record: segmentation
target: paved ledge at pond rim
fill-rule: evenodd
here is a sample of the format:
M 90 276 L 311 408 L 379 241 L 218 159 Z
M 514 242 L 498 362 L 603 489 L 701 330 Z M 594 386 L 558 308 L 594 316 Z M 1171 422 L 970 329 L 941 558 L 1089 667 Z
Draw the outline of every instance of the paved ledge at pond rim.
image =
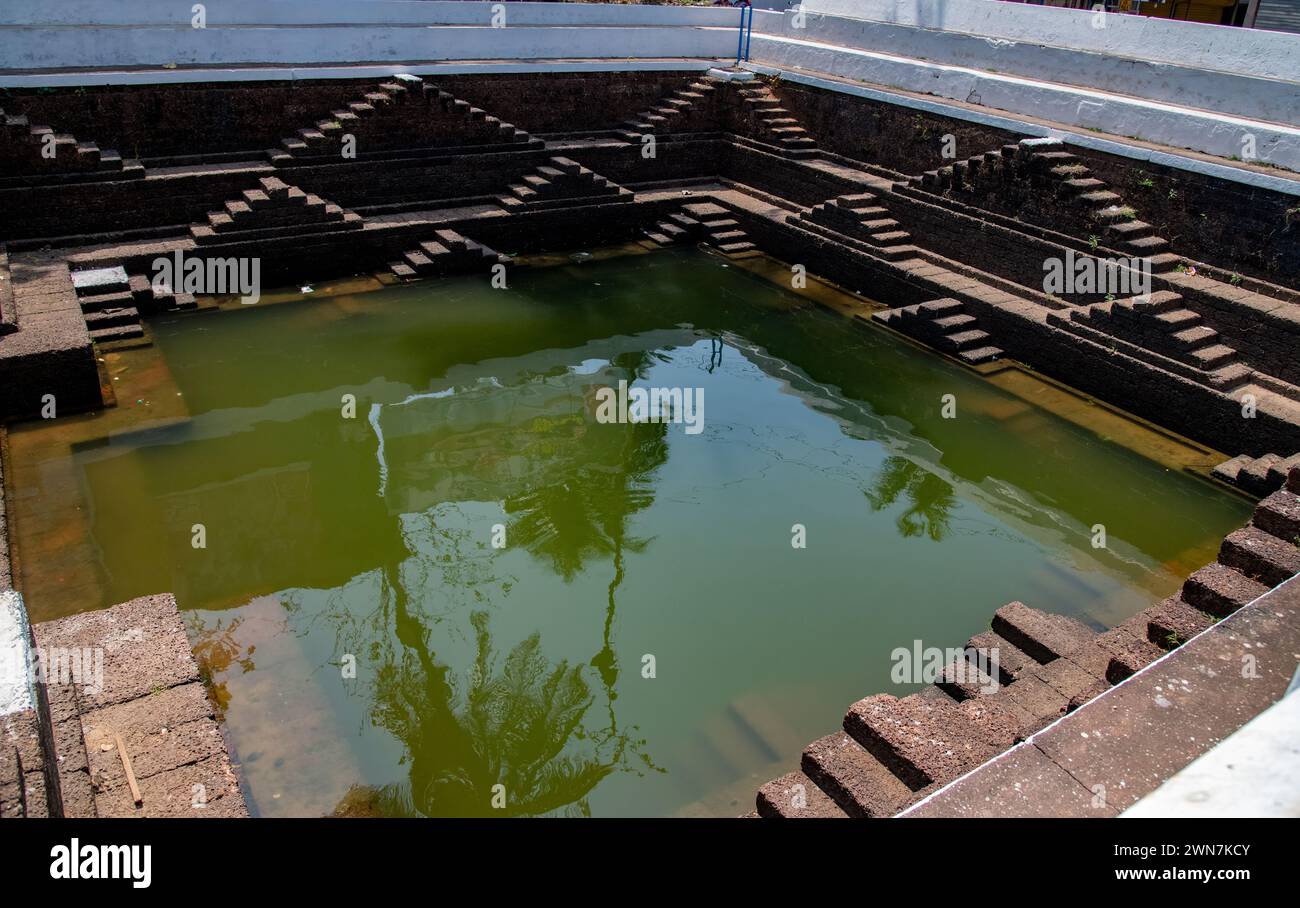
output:
M 248 813 L 222 731 L 204 687 L 173 596 L 157 595 L 134 599 L 105 610 L 87 612 L 33 626 L 37 646 L 53 666 L 56 654 L 80 667 L 80 676 L 50 672 L 45 684 L 55 749 L 46 762 L 56 768 L 64 817 L 244 817 Z
M 1293 578 L 1023 743 L 945 787 L 900 816 L 909 817 L 1110 816 L 1121 810 L 1132 816 L 1183 815 L 1166 799 L 1142 801 L 1195 759 L 1212 760 L 1215 746 L 1227 747 L 1241 728 L 1258 714 L 1282 708 L 1293 759 L 1300 722 L 1300 699 L 1293 695 L 1279 705 L 1300 660 L 1300 578 Z M 1254 804 L 1277 795 L 1287 776 L 1259 778 Z M 1235 748 L 1243 775 L 1258 777 L 1249 760 L 1269 760 L 1256 749 Z M 1292 798 L 1250 815 L 1297 815 L 1297 802 Z

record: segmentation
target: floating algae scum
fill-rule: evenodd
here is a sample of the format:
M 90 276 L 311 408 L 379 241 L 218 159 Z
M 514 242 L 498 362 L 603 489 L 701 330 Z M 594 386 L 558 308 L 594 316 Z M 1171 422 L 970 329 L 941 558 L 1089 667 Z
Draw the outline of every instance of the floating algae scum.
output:
M 983 376 L 817 305 L 864 312 L 871 304 L 817 282 L 802 296 L 764 279 L 789 267 L 762 258 L 736 262 L 693 250 L 668 250 L 518 270 L 504 293 L 479 275 L 385 287 L 361 279 L 296 299 L 152 321 L 152 346 L 104 356 L 119 408 L 94 415 L 14 426 L 9 438 L 10 511 L 20 580 L 37 622 L 167 589 L 175 594 L 239 763 L 251 809 L 264 815 L 491 813 L 491 786 L 503 778 L 516 813 L 737 815 L 754 792 L 862 691 L 890 688 L 891 651 L 920 640 L 951 646 L 986 627 L 991 604 L 1021 597 L 1107 628 L 1174 590 L 1249 513 L 1249 504 L 1203 479 L 1219 456 L 1119 416 L 1015 368 Z M 604 425 L 593 419 L 595 388 L 619 383 L 703 389 L 703 432 L 691 436 L 680 423 Z M 942 418 L 942 395 L 953 394 L 962 419 Z M 807 548 L 791 547 L 793 525 L 806 526 Z M 1092 547 L 1094 524 L 1106 526 L 1107 548 Z M 206 548 L 193 548 L 193 525 L 203 524 Z

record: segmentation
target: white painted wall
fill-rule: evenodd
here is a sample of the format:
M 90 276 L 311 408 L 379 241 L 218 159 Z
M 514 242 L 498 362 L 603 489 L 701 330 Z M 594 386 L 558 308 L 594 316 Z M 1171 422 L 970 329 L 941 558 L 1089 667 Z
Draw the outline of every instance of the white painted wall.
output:
M 1052 121 L 1059 124 L 1199 151 L 1227 158 L 1243 156 L 1248 137 L 1253 137 L 1255 159 L 1300 172 L 1300 128 L 1110 93 L 908 58 L 879 52 L 791 40 L 754 33 L 751 57 L 755 64 L 793 73 L 823 74 L 945 98 L 1006 112 Z
M 737 28 L 588 26 L 579 28 L 513 27 L 407 27 L 363 26 L 324 28 L 301 26 L 255 27 L 73 27 L 0 28 L 0 68 L 27 69 L 187 65 L 293 64 L 459 60 L 646 58 L 736 58 Z
M 1287 34 L 1113 13 L 1104 17 L 1105 28 L 1094 28 L 1092 12 L 988 0 L 802 0 L 802 7 L 809 12 L 989 37 L 994 39 L 1067 48 L 1290 81 L 1300 82 L 1300 36 Z
M 878 51 L 935 63 L 943 63 L 1138 96 L 1153 100 L 1285 123 L 1300 123 L 1300 84 L 1282 83 L 1273 79 L 1054 46 L 998 39 L 956 31 L 942 31 L 906 25 L 806 13 L 800 19 L 793 15 L 756 17 L 755 31 L 795 39 Z M 1249 36 L 1249 32 L 1238 30 L 1237 34 Z M 1300 36 L 1295 37 L 1300 52 Z
M 489 25 L 495 3 L 490 0 L 262 0 L 208 0 L 204 3 L 208 25 L 318 25 L 322 24 L 449 25 Z M 0 5 L 0 25 L 191 25 L 193 0 L 5 0 Z M 737 26 L 740 18 L 738 8 L 523 2 L 504 2 L 507 25 L 638 25 Z
M 22 599 L 16 591 L 9 589 L 0 591 L 0 717 L 35 707 L 33 680 L 30 670 L 33 664 L 30 632 Z
M 0 69 L 34 69 L 206 65 L 358 63 L 453 60 L 735 58 L 740 11 L 728 8 L 559 3 L 503 3 L 506 27 L 491 27 L 494 3 L 429 0 L 216 0 L 206 3 L 206 28 L 192 27 L 192 0 L 133 0 L 127 3 L 92 0 L 6 0 L 0 7 Z

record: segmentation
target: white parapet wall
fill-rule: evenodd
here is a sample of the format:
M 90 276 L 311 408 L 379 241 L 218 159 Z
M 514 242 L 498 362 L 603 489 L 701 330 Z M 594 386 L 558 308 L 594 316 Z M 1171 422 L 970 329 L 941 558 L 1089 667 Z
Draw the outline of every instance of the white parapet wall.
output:
M 802 0 L 801 5 L 806 12 L 963 34 L 983 36 L 995 40 L 1063 48 L 1290 81 L 1300 81 L 1300 36 L 1117 13 L 1100 17 L 1089 11 L 1021 4 L 1009 4 L 1000 0 Z
M 207 26 L 236 25 L 418 25 L 489 26 L 500 11 L 504 27 L 517 26 L 738 26 L 739 10 L 729 8 L 545 2 L 493 2 L 472 0 L 207 0 L 202 3 Z M 109 0 L 5 0 L 0 5 L 0 25 L 111 26 L 137 25 L 193 27 L 195 0 Z
M 972 107 L 1048 121 L 1064 126 L 1300 171 L 1300 36 L 1111 14 L 1098 19 L 1096 13 L 983 0 L 806 0 L 801 6 L 783 13 L 757 13 L 751 48 L 751 63 L 782 74 L 829 76 L 841 83 L 875 85 L 956 101 L 954 116 L 976 119 Z
M 68 69 L 182 66 L 289 65 L 459 60 L 602 59 L 735 59 L 740 12 L 735 9 L 607 4 L 443 2 L 432 0 L 224 0 L 203 4 L 202 28 L 190 2 L 135 0 L 129 3 L 102 3 L 85 0 L 10 0 L 0 5 L 0 70 L 21 71 Z
M 11 589 L 0 591 L 0 718 L 16 713 L 34 709 L 36 705 L 34 682 L 31 669 L 34 664 L 30 631 L 21 595 Z
M 809 12 L 806 8 L 802 14 L 756 16 L 755 32 L 859 49 L 880 51 L 895 56 L 1140 97 L 1145 99 L 1283 123 L 1300 123 L 1300 82 L 1284 82 L 1274 75 L 1204 68 L 1193 61 L 1178 63 L 1009 38 Z M 1300 36 L 1269 35 L 1269 45 L 1291 43 L 1290 70 L 1293 77 L 1300 78 Z M 1252 42 L 1256 32 L 1207 26 L 1213 37 L 1224 31 L 1244 42 Z M 1078 11 L 1026 6 L 1031 11 L 1071 12 L 1079 15 Z M 1270 74 L 1285 69 L 1280 63 L 1263 68 Z M 1093 18 L 1085 16 L 1080 24 L 1087 29 Z M 1131 20 L 1135 17 L 1108 16 L 1112 20 Z M 976 0 L 986 6 L 991 0 Z
M 473 60 L 693 58 L 734 59 L 737 29 L 590 26 L 560 28 L 521 26 L 502 29 L 490 27 L 399 28 L 380 26 L 355 26 L 331 28 L 300 26 L 255 27 L 209 27 L 202 29 L 166 27 L 113 27 L 0 29 L 0 57 L 7 69 L 209 66 L 264 64 L 297 66 L 359 62 L 374 63 L 412 61 Z

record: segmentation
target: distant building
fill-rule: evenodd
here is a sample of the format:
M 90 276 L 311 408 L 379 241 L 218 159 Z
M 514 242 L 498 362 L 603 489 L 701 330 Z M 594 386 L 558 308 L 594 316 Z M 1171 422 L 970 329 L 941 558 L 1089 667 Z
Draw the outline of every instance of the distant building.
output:
M 1258 7 L 1253 27 L 1270 30 L 1289 32 L 1300 34 L 1300 0 L 1259 0 Z

